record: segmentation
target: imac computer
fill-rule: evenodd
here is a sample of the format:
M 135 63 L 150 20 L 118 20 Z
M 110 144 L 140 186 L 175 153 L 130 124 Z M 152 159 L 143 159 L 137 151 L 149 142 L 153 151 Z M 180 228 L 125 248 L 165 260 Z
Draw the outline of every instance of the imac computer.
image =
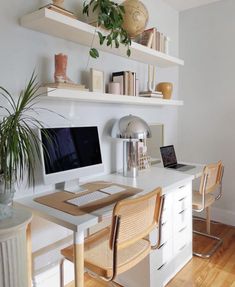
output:
M 66 191 L 77 192 L 82 190 L 79 186 L 79 180 L 103 173 L 104 171 L 104 167 L 102 161 L 98 129 L 96 126 L 90 126 L 86 127 L 72 127 L 50 128 L 40 129 L 40 136 L 42 144 L 41 146 L 42 164 L 43 178 L 45 184 L 60 184 Z

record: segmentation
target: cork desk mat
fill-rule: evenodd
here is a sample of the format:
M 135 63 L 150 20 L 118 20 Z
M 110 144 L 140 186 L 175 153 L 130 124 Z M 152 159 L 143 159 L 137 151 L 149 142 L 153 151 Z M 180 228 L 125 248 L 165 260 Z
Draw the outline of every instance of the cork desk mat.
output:
M 118 201 L 137 194 L 143 190 L 141 189 L 132 187 L 103 181 L 95 181 L 97 182 L 92 182 L 82 185 L 82 187 L 87 190 L 78 194 L 65 191 L 58 191 L 48 195 L 35 198 L 34 201 L 47 206 L 67 213 L 71 215 L 77 216 L 82 215 L 85 213 L 90 213 L 96 210 L 115 203 Z M 75 205 L 65 201 L 72 199 L 82 196 L 86 194 L 94 192 L 104 188 L 110 187 L 111 186 L 116 186 L 126 189 L 122 191 L 114 194 L 112 194 L 107 196 L 107 197 L 93 201 L 87 204 L 80 206 Z

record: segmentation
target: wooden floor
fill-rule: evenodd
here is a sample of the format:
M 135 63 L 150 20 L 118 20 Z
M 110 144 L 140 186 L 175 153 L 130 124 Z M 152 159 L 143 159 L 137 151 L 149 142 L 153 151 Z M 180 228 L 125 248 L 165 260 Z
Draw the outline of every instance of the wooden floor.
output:
M 235 287 L 235 227 L 228 226 L 221 224 L 212 224 L 211 231 L 212 234 L 217 236 L 223 238 L 224 242 L 217 252 L 209 259 L 203 259 L 195 257 L 168 283 L 167 287 Z M 203 237 L 196 235 L 194 238 L 194 249 L 198 251 L 206 251 L 211 245 L 211 241 Z M 94 280 L 86 275 L 85 278 L 85 287 L 106 287 L 107 285 Z M 197 221 L 195 224 L 195 229 L 201 231 L 205 231 L 205 223 Z
M 221 224 L 211 224 L 211 234 L 212 234 L 221 238 L 225 241 L 223 244 L 213 256 L 209 259 L 202 259 L 198 257 L 194 257 L 169 283 L 166 287 L 235 287 L 235 227 L 228 226 Z M 211 240 L 201 236 L 195 235 L 193 240 L 194 246 L 194 250 L 198 252 L 206 252 L 211 245 Z M 205 232 L 205 222 L 201 222 L 197 221 L 194 228 L 199 231 Z

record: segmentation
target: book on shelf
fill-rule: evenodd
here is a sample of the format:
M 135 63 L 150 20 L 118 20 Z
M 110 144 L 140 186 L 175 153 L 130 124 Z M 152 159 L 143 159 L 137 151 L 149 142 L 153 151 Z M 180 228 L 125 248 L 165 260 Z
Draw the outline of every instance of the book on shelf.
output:
M 167 37 L 156 28 L 154 27 L 149 29 L 148 29 L 134 39 L 134 41 L 140 44 L 148 47 L 161 52 L 164 53 L 166 52 L 166 45 Z
M 112 81 L 118 83 L 120 83 L 120 93 L 121 95 L 125 95 L 136 96 L 136 74 L 135 72 L 127 71 L 122 71 L 120 72 L 116 72 L 112 73 Z
M 139 96 L 141 97 L 145 97 L 158 98 L 163 98 L 163 94 L 161 92 L 153 91 L 142 91 L 144 92 L 140 92 Z
M 89 90 L 85 88 L 85 85 L 78 84 L 74 83 L 69 83 L 57 82 L 59 83 L 55 82 L 57 83 L 49 83 L 42 85 L 45 87 L 59 89 L 71 89 L 78 90 L 87 91 Z
M 72 18 L 74 19 L 78 19 L 77 18 L 74 14 L 74 13 L 63 8 L 54 4 L 48 4 L 38 9 L 46 8 L 49 9 L 53 11 Z
M 140 44 L 148 47 L 151 48 L 152 46 L 154 35 L 154 29 L 156 28 L 151 28 L 146 30 L 135 38 L 134 41 Z

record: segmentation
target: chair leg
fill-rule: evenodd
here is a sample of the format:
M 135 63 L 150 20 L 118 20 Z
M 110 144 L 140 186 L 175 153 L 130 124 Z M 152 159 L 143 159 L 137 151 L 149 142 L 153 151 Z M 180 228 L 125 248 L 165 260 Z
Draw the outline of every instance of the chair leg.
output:
M 60 262 L 60 287 L 64 287 L 64 263 L 65 259 L 63 257 Z
M 209 205 L 206 209 L 206 226 L 207 232 L 209 235 L 211 231 L 210 227 L 211 215 L 211 209 Z
M 207 237 L 216 241 L 217 241 L 217 242 L 211 250 L 207 253 L 203 253 L 193 252 L 193 255 L 203 258 L 210 258 L 221 245 L 222 245 L 223 241 L 221 238 L 205 233 L 197 231 L 194 230 L 193 233 L 203 236 Z

